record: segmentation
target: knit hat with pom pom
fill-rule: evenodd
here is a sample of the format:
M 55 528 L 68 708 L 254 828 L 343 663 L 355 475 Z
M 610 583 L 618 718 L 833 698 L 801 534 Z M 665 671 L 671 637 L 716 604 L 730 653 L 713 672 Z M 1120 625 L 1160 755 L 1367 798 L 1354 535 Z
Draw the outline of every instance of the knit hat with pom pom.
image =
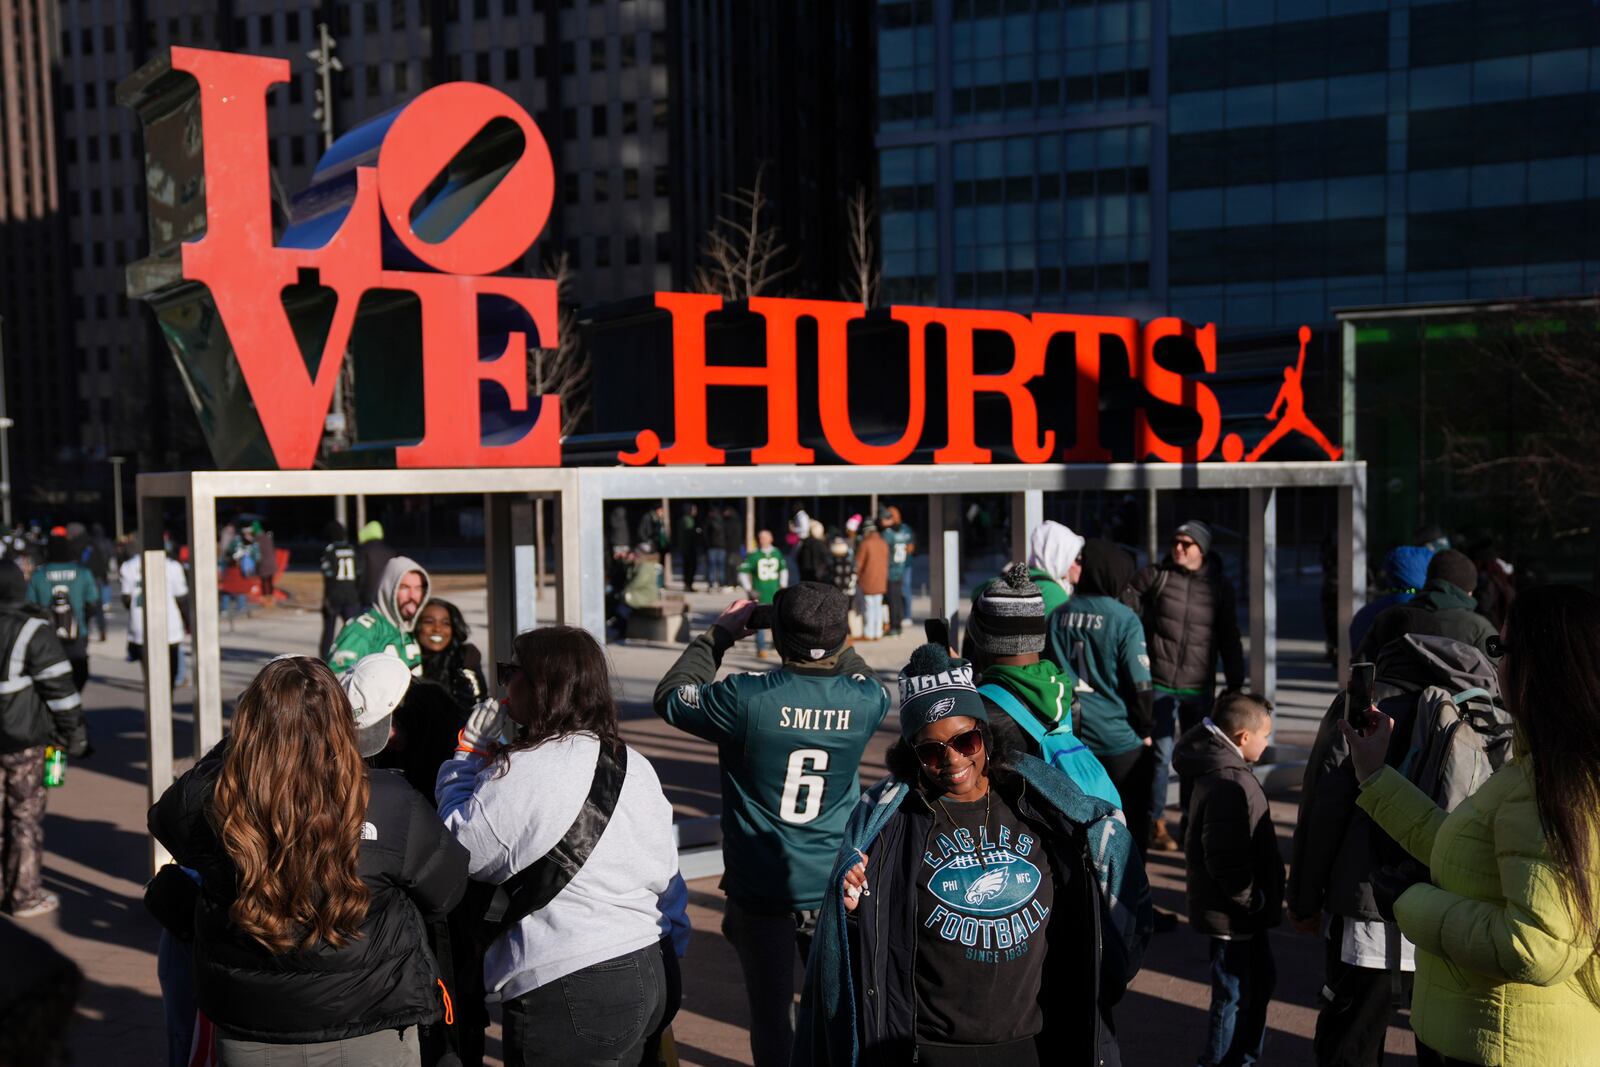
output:
M 953 716 L 965 716 L 981 721 L 988 720 L 983 700 L 975 688 L 973 668 L 967 661 L 950 656 L 948 649 L 936 643 L 928 643 L 916 649 L 899 677 L 901 697 L 900 710 L 900 725 L 903 738 L 912 741 L 919 731 L 934 721 Z
M 1046 642 L 1046 617 L 1043 597 L 1038 587 L 1029 577 L 1026 564 L 1014 563 L 1007 566 L 1002 575 L 985 586 L 974 601 L 968 628 L 977 649 L 989 656 L 1012 656 L 1043 652 Z

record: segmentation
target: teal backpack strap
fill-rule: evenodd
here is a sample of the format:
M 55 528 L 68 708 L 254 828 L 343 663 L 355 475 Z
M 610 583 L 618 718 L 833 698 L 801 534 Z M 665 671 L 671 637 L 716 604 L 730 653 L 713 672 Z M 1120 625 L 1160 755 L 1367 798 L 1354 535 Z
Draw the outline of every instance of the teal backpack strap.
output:
M 977 688 L 979 693 L 1004 710 L 1037 742 L 1042 745 L 1046 734 L 1043 724 L 1008 690 L 994 683 L 987 683 Z
M 1459 706 L 1466 702 L 1475 698 L 1492 699 L 1491 694 L 1485 689 L 1481 687 L 1473 687 L 1452 695 L 1452 702 Z

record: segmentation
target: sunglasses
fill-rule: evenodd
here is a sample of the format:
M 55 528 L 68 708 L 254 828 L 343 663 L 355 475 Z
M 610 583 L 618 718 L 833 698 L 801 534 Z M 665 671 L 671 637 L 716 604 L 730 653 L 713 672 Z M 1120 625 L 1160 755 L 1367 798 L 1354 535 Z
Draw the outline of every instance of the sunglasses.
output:
M 1485 649 L 1490 657 L 1498 659 L 1510 652 L 1513 645 L 1496 635 L 1491 635 L 1486 639 Z
M 1197 543 L 1194 541 L 1180 538 L 1173 541 L 1174 547 L 1187 551 L 1190 548 L 1197 547 Z
M 979 729 L 974 728 L 953 737 L 948 742 L 929 741 L 914 745 L 913 750 L 920 763 L 926 768 L 937 771 L 944 763 L 946 756 L 946 748 L 963 757 L 972 758 L 983 748 L 983 740 Z
M 509 687 L 512 679 L 524 672 L 519 664 L 502 661 L 496 661 L 496 682 L 501 687 Z

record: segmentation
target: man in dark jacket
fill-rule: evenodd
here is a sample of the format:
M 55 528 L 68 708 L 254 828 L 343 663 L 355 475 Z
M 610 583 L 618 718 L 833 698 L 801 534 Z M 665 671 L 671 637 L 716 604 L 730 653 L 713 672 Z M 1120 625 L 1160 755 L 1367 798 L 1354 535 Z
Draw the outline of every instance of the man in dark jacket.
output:
M 1325 974 L 1314 1042 L 1317 1067 L 1375 1067 L 1381 1063 L 1387 1028 L 1396 1011 L 1409 1003 L 1415 950 L 1378 911 L 1370 879 L 1378 864 L 1371 819 L 1357 808 L 1358 784 L 1349 763 L 1349 748 L 1337 724 L 1346 716 L 1342 692 L 1328 707 L 1307 761 L 1293 840 L 1287 898 L 1290 921 L 1303 933 L 1322 935 L 1326 926 Z M 1495 667 L 1486 654 L 1466 644 L 1439 636 L 1408 635 L 1385 646 L 1377 662 L 1375 701 L 1395 722 L 1389 761 L 1398 765 L 1408 748 L 1420 690 L 1436 684 L 1452 694 L 1479 687 L 1495 696 L 1499 690 Z
M 1141 618 L 1145 631 L 1154 693 L 1151 734 L 1154 759 L 1150 800 L 1151 848 L 1174 852 L 1180 847 L 1168 832 L 1164 819 L 1174 735 L 1189 731 L 1203 719 L 1212 705 L 1217 658 L 1222 658 L 1227 690 L 1238 690 L 1244 686 L 1245 670 L 1233 589 L 1212 552 L 1212 531 L 1205 523 L 1191 520 L 1176 527 L 1170 557 L 1137 573 L 1119 598 Z
M 1271 733 L 1271 709 L 1256 697 L 1236 692 L 1223 695 L 1212 714 L 1180 738 L 1173 762 L 1193 785 L 1185 831 L 1186 885 L 1190 922 L 1196 931 L 1210 936 L 1212 990 L 1208 1041 L 1198 1061 L 1201 1067 L 1259 1062 L 1276 972 L 1267 932 L 1281 921 L 1284 869 L 1265 791 L 1250 768 L 1263 754 Z
M 1476 611 L 1477 604 L 1470 591 L 1477 583 L 1477 568 L 1464 553 L 1449 548 L 1432 556 L 1427 571 L 1427 584 L 1421 594 L 1409 602 L 1392 607 L 1377 618 L 1358 652 L 1361 660 L 1374 661 L 1389 643 L 1407 634 L 1438 635 L 1469 644 L 1486 651 L 1488 639 L 1498 633 L 1492 623 Z
M 59 897 L 43 889 L 41 875 L 43 826 L 46 798 L 43 777 L 46 745 L 62 748 L 70 758 L 80 758 L 89 752 L 88 734 L 70 663 L 50 624 L 24 602 L 25 584 L 21 570 L 11 560 L 0 560 L 0 857 L 0 907 L 18 919 L 42 915 L 59 907 Z
M 362 610 L 374 607 L 377 603 L 382 584 L 383 574 L 388 562 L 398 556 L 398 552 L 385 542 L 385 532 L 381 523 L 375 519 L 366 523 L 359 531 L 356 558 L 358 588 Z
M 654 710 L 668 723 L 719 746 L 726 903 L 722 929 L 740 959 L 751 1015 L 751 1045 L 755 1067 L 787 1067 L 793 1040 L 794 959 L 807 957 L 818 908 L 823 905 L 838 843 L 860 794 L 859 766 L 864 750 L 889 710 L 889 697 L 871 670 L 848 645 L 847 600 L 834 586 L 806 581 L 778 591 L 774 599 L 773 638 L 784 663 L 770 672 L 716 678 L 725 651 L 750 632 L 748 623 L 755 601 L 732 604 L 708 631 L 693 641 L 655 689 Z

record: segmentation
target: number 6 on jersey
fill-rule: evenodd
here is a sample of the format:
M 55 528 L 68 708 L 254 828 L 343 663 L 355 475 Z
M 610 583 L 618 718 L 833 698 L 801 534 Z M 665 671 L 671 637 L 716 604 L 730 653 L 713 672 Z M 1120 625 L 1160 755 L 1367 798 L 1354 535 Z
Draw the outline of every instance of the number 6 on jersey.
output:
M 822 749 L 809 748 L 794 750 L 789 757 L 778 815 L 787 823 L 804 824 L 813 821 L 821 813 L 826 779 L 821 775 L 807 771 L 826 771 L 829 764 L 829 753 Z M 801 797 L 803 788 L 804 792 L 803 807 Z

